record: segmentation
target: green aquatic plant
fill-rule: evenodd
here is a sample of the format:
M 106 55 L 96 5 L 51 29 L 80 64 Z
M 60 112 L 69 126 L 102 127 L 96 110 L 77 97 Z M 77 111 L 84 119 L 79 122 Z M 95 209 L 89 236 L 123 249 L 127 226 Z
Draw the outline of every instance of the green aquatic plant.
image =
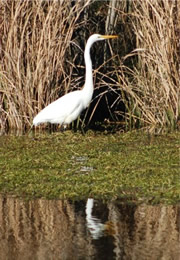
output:
M 160 135 L 151 135 L 141 132 L 134 132 L 110 134 L 99 134 L 88 131 L 84 137 L 79 133 L 74 134 L 70 130 L 64 133 L 44 134 L 40 134 L 36 136 L 0 136 L 0 192 L 31 198 L 43 197 L 48 198 L 75 199 L 80 199 L 90 197 L 105 199 L 125 198 L 126 200 L 141 201 L 146 201 L 154 203 L 160 202 L 175 203 L 179 201 L 180 197 L 179 170 L 179 154 L 178 149 L 180 136 L 179 132 Z

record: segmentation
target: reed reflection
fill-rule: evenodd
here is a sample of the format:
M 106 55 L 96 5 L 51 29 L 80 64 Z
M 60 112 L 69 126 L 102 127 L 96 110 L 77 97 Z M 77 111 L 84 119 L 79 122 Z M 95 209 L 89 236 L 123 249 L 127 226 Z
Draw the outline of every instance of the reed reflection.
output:
M 179 259 L 180 254 L 179 237 L 179 218 L 180 206 L 168 206 L 128 205 L 118 201 L 111 202 L 104 204 L 100 201 L 90 199 L 73 203 L 68 201 L 39 199 L 30 201 L 20 199 L 1 196 L 0 201 L 0 259 L 12 260 L 45 259 L 85 259 L 89 257 L 89 259 L 158 259 Z

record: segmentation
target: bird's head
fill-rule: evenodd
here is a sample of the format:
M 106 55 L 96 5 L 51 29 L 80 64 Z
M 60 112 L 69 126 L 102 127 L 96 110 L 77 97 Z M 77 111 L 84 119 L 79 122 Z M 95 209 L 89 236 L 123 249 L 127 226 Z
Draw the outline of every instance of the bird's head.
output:
M 88 40 L 89 41 L 92 43 L 94 43 L 94 42 L 103 40 L 110 39 L 118 38 L 118 35 L 106 35 L 94 34 L 90 36 Z

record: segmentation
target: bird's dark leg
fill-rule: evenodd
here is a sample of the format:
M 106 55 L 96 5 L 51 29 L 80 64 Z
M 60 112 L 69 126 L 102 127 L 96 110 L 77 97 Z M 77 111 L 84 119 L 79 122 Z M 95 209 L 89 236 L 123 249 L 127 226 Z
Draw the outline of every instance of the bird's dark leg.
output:
M 62 132 L 62 133 L 66 130 L 67 126 L 68 125 L 59 125 L 60 132 Z
M 86 132 L 86 128 L 81 125 L 80 130 L 82 135 L 85 136 Z

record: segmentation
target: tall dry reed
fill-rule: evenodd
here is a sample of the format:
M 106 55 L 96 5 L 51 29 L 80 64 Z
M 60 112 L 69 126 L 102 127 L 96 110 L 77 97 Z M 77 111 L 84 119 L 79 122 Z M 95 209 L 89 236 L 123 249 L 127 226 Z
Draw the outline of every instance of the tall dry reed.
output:
M 95 0 L 81 1 L 58 1 L 54 0 L 48 1 L 13 1 L 0 1 L 0 123 L 1 127 L 11 127 L 22 128 L 30 126 L 34 115 L 45 106 L 69 90 L 73 81 L 76 89 L 83 77 L 73 79 L 73 76 L 77 55 L 71 47 L 76 45 L 73 38 L 76 34 L 83 41 L 87 30 L 88 34 L 94 32 L 102 32 L 105 25 L 105 13 L 98 12 L 98 8 L 105 7 Z M 118 120 L 120 115 L 124 116 L 129 126 L 156 125 L 174 125 L 180 114 L 180 67 L 180 4 L 179 0 L 169 1 L 136 0 L 132 1 L 123 1 L 114 9 L 118 13 L 116 33 L 120 34 L 119 41 L 119 60 L 113 61 L 110 69 L 101 71 L 101 66 L 93 73 L 98 80 L 99 93 L 95 98 L 95 104 L 88 121 L 92 118 L 100 103 L 104 98 L 110 115 L 114 120 Z M 98 15 L 103 18 L 101 22 L 102 29 L 93 20 L 92 27 L 82 26 L 88 18 L 88 10 L 98 22 Z M 115 94 L 116 100 L 109 102 L 106 92 Z M 104 62 L 97 63 L 102 57 L 97 51 L 95 62 L 99 65 Z M 126 107 L 126 113 L 120 111 L 122 101 Z M 113 58 L 116 42 L 109 55 Z M 89 7 L 94 2 L 95 12 Z M 120 91 L 116 91 L 117 85 Z M 112 68 L 115 64 L 117 69 Z M 109 84 L 109 88 L 104 89 Z M 87 113 L 84 117 L 85 121 Z
M 135 34 L 136 42 L 136 49 L 122 59 L 121 58 L 118 74 L 119 82 L 119 86 L 122 90 L 122 97 L 126 106 L 126 119 L 131 124 L 143 125 L 147 124 L 164 126 L 166 125 L 173 126 L 180 114 L 180 39 L 180 1 L 164 1 L 140 0 L 138 1 L 132 1 L 129 13 L 122 13 L 122 10 L 119 11 L 121 17 L 128 17 L 131 25 L 133 34 Z M 135 57 L 136 55 L 136 65 L 132 67 L 125 66 L 124 63 L 128 64 L 128 61 Z
M 23 128 L 31 125 L 33 116 L 41 109 L 52 101 L 59 97 L 59 94 L 67 92 L 70 85 L 71 78 L 71 74 L 67 75 L 64 65 L 66 57 L 66 53 L 71 43 L 73 32 L 77 29 L 79 16 L 90 1 L 58 1 L 54 0 L 48 1 L 41 1 L 37 0 L 31 1 L 1 1 L 0 6 L 0 43 L 1 47 L 0 52 L 0 119 L 1 127 L 10 127 Z M 61 82 L 61 86 L 59 88 L 59 82 Z

